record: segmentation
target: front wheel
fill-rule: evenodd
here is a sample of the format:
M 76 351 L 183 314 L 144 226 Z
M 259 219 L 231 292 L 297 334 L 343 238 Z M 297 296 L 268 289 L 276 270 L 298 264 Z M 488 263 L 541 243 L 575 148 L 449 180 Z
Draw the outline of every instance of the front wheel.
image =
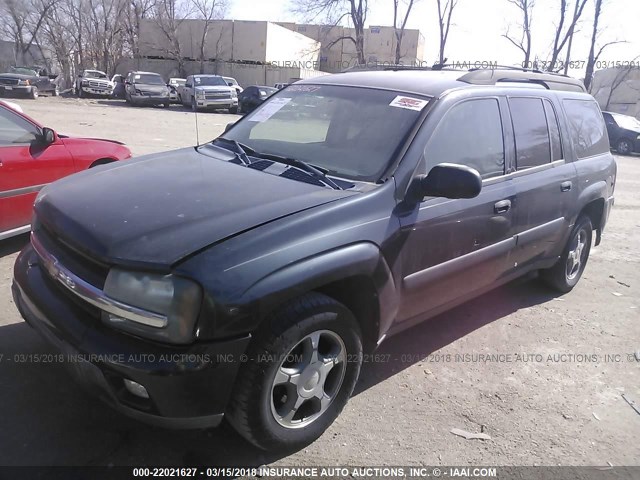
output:
M 191 108 L 193 112 L 197 112 L 198 110 L 197 102 L 196 101 L 195 97 L 192 97 L 191 102 Z
M 52 90 L 52 94 L 55 98 L 56 97 L 60 95 L 59 87 L 57 86 L 56 85 L 53 91 Z
M 232 114 L 237 114 L 238 112 L 238 106 L 234 106 L 234 107 L 229 108 L 229 113 Z
M 632 149 L 633 149 L 631 141 L 627 139 L 621 139 L 617 142 L 616 149 L 616 150 L 619 154 L 624 155 L 629 155 L 632 153 Z
M 36 86 L 33 86 L 29 94 L 29 98 L 34 99 L 34 100 L 38 98 L 39 94 L 38 89 Z
M 353 315 L 345 306 L 331 298 L 318 293 L 309 293 L 287 304 L 265 320 L 256 334 L 248 351 L 248 361 L 241 366 L 226 417 L 234 428 L 251 443 L 264 450 L 289 450 L 303 447 L 318 438 L 335 420 L 349 399 L 359 375 L 362 359 L 362 344 L 359 326 Z
M 586 215 L 580 215 L 572 231 L 568 242 L 562 254 L 556 264 L 549 269 L 541 271 L 541 277 L 551 287 L 561 292 L 566 293 L 572 290 L 579 281 L 587 263 L 592 242 L 592 235 L 593 231 L 591 221 Z

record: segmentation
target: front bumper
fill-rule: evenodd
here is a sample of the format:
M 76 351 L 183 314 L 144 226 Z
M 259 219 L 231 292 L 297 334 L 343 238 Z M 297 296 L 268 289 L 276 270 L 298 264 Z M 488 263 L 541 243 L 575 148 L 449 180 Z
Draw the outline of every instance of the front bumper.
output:
M 173 346 L 148 341 L 113 330 L 91 316 L 77 303 L 71 300 L 40 266 L 32 246 L 28 245 L 18 256 L 14 269 L 14 280 L 12 288 L 14 300 L 23 318 L 65 356 L 65 361 L 76 380 L 88 390 L 123 413 L 144 422 L 168 428 L 207 428 L 217 426 L 222 420 L 240 364 L 240 356 L 246 351 L 250 336 L 225 341 L 211 342 L 198 342 L 189 346 Z M 148 400 L 135 396 L 124 387 L 124 378 L 145 386 L 149 396 Z
M 87 86 L 82 86 L 81 88 L 83 92 L 94 95 L 105 96 L 111 96 L 113 92 L 113 89 L 104 89 L 94 88 Z
M 147 105 L 158 105 L 163 104 L 170 103 L 170 99 L 169 95 L 165 96 L 158 96 L 136 95 L 132 95 L 131 98 L 132 103 L 136 104 Z
M 31 95 L 32 89 L 33 87 L 30 85 L 0 85 L 0 95 L 10 95 L 23 96 L 27 96 Z
M 238 106 L 238 101 L 237 97 L 229 99 L 230 98 L 220 99 L 208 99 L 195 97 L 196 103 L 199 108 L 211 108 L 226 109 L 233 108 Z

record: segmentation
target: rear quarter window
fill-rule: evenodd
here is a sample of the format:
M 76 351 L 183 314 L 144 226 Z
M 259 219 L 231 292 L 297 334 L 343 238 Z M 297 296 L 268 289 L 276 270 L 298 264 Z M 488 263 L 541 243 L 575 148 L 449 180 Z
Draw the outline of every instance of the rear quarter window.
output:
M 609 152 L 609 142 L 602 114 L 596 102 L 592 100 L 564 99 L 563 105 L 568 117 L 570 139 L 573 143 L 577 158 L 580 159 Z

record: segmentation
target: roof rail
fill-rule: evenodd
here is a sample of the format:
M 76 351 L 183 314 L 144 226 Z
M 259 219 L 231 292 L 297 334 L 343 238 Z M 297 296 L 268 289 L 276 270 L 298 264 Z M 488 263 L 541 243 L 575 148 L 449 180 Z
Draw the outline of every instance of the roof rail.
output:
M 519 67 L 498 67 L 500 68 L 482 69 L 474 69 L 463 75 L 457 80 L 476 85 L 494 85 L 501 82 L 534 83 L 541 85 L 550 90 L 557 90 L 581 92 L 587 92 L 582 81 L 565 75 L 518 68 Z

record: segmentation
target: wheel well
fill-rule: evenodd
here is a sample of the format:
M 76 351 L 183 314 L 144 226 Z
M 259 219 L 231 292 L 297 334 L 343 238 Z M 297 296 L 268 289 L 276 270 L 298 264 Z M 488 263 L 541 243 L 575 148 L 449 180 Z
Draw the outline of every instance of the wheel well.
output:
M 89 167 L 90 168 L 96 167 L 96 166 L 108 164 L 113 162 L 115 160 L 108 158 L 102 158 L 104 159 L 99 159 L 93 162 Z
M 604 199 L 601 198 L 596 200 L 592 201 L 585 206 L 580 213 L 580 215 L 585 215 L 590 218 L 593 229 L 596 230 L 596 245 L 600 244 L 601 230 L 601 223 L 604 210 Z
M 373 283 L 372 279 L 366 276 L 355 276 L 339 280 L 335 282 L 319 287 L 313 290 L 329 296 L 345 305 L 354 315 L 360 326 L 363 337 L 363 347 L 365 351 L 370 351 L 374 349 L 377 344 L 379 329 L 379 311 L 377 299 L 377 292 Z

